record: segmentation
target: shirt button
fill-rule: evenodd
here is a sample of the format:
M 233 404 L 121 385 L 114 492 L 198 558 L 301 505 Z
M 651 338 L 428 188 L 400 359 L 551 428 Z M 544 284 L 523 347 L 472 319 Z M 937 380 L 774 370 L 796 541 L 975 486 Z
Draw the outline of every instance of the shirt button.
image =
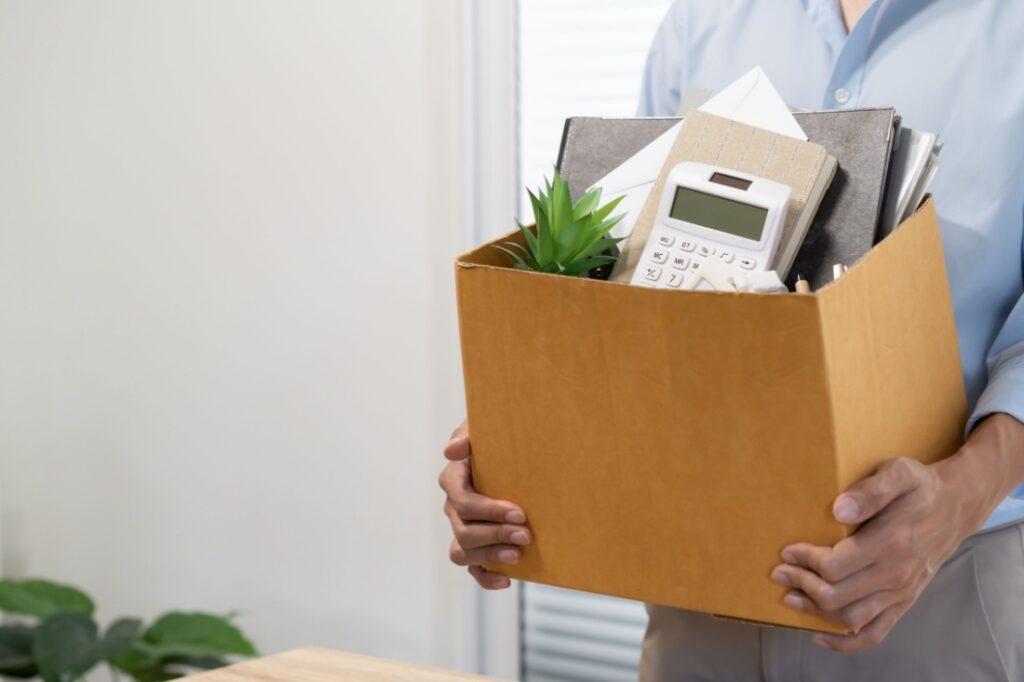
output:
M 835 91 L 834 96 L 837 103 L 841 104 L 845 104 L 849 102 L 850 98 L 850 92 L 844 88 L 840 88 Z

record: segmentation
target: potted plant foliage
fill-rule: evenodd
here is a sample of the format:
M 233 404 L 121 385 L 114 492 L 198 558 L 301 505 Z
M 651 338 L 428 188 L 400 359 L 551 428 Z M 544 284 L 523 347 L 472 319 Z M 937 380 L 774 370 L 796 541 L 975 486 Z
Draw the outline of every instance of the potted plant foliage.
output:
M 157 682 L 227 665 L 230 657 L 257 655 L 254 647 L 238 628 L 230 622 L 231 618 L 205 613 L 168 612 L 147 626 L 141 619 L 128 617 L 115 620 L 102 631 L 93 617 L 94 603 L 88 595 L 76 588 L 36 579 L 17 581 L 0 579 L 0 611 L 13 617 L 10 622 L 0 626 L 0 675 L 10 678 L 40 678 L 46 682 L 69 682 L 81 679 L 97 666 L 106 665 L 114 681 L 123 676 L 141 682 Z

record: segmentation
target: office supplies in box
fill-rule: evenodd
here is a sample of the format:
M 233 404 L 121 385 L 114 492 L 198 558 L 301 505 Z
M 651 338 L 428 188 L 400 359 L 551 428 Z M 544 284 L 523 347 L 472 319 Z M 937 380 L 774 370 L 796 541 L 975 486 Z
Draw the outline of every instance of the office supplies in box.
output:
M 940 236 L 931 200 L 836 282 L 811 295 L 730 294 L 655 290 L 590 279 L 546 275 L 509 268 L 507 256 L 486 245 L 460 257 L 456 264 L 459 321 L 475 484 L 484 495 L 515 501 L 526 510 L 535 540 L 519 565 L 499 569 L 512 577 L 777 625 L 838 632 L 836 624 L 788 609 L 781 603 L 785 591 L 768 580 L 782 547 L 799 540 L 829 546 L 853 532 L 832 519 L 831 504 L 838 494 L 887 459 L 904 455 L 931 462 L 953 453 L 962 441 L 966 402 Z
M 629 239 L 611 275 L 614 281 L 629 281 L 655 223 L 661 194 L 673 169 L 682 162 L 696 162 L 724 167 L 759 176 L 791 188 L 790 209 L 783 232 L 779 253 L 771 267 L 785 277 L 821 200 L 836 171 L 836 160 L 820 145 L 799 140 L 700 111 L 692 111 L 686 117 L 649 197 L 635 224 Z
M 891 107 L 814 112 L 798 112 L 793 115 L 810 140 L 823 146 L 839 162 L 836 176 L 824 197 L 789 274 L 788 281 L 793 284 L 800 273 L 818 289 L 832 280 L 832 264 L 853 263 L 865 254 L 873 244 L 885 193 L 885 180 L 895 142 L 900 134 L 899 118 Z M 576 196 L 592 185 L 604 186 L 606 197 L 629 195 L 620 206 L 632 214 L 622 222 L 623 237 L 636 218 L 632 211 L 641 209 L 653 184 L 675 138 L 674 128 L 682 121 L 678 118 L 616 119 L 578 117 L 567 120 L 559 154 L 559 168 Z

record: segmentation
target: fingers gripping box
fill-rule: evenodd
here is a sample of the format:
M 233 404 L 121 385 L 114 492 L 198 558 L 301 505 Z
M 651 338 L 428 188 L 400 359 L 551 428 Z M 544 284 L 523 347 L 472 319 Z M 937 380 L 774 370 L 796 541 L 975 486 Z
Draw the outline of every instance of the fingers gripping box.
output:
M 838 281 L 809 296 L 666 291 L 516 270 L 507 256 L 486 244 L 456 261 L 458 304 L 474 481 L 481 493 L 523 505 L 535 538 L 519 565 L 499 569 L 510 577 L 781 626 L 840 632 L 839 626 L 783 606 L 784 590 L 768 580 L 783 547 L 798 540 L 831 546 L 855 530 L 835 522 L 830 509 L 836 496 L 888 459 L 902 455 L 929 462 L 951 455 L 961 443 L 967 408 L 950 296 L 934 204 L 930 201 Z

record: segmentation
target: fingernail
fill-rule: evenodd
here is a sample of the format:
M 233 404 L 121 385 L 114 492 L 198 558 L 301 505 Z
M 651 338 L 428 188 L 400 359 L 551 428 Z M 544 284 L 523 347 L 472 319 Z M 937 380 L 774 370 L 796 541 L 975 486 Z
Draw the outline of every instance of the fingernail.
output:
M 790 581 L 786 573 L 780 568 L 776 568 L 771 575 L 771 580 L 775 583 L 789 588 L 791 585 Z
M 796 557 L 794 553 L 789 550 L 785 550 L 781 553 L 781 557 L 785 563 L 792 565 L 796 564 Z
M 512 544 L 521 545 L 525 545 L 529 544 L 529 538 L 528 534 L 524 531 L 516 531 L 511 534 L 510 539 Z
M 519 553 L 514 550 L 503 550 L 498 553 L 499 562 L 503 564 L 516 564 L 519 560 Z
M 508 512 L 505 517 L 506 522 L 516 524 L 523 524 L 526 520 L 525 515 L 523 512 L 516 510 Z
M 804 603 L 802 598 L 794 594 L 790 593 L 784 597 L 784 604 L 790 608 L 799 611 L 803 610 Z
M 861 514 L 860 506 L 851 498 L 847 496 L 841 496 L 836 502 L 834 508 L 834 514 L 836 519 L 840 522 L 846 524 L 854 524 Z

